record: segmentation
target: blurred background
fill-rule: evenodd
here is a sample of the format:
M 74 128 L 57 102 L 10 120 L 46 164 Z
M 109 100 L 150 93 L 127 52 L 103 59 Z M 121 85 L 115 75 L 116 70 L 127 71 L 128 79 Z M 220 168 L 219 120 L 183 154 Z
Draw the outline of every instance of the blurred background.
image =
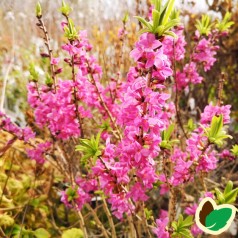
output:
M 30 0 L 26 1 L 16 0 L 0 0 L 0 88 L 1 96 L 0 109 L 4 110 L 14 117 L 18 117 L 18 123 L 24 123 L 24 116 L 21 110 L 25 109 L 26 90 L 25 86 L 28 80 L 29 75 L 28 70 L 29 63 L 33 61 L 39 66 L 39 71 L 43 76 L 44 72 L 41 67 L 41 59 L 40 54 L 44 49 L 44 45 L 40 31 L 36 26 L 35 7 L 37 0 Z M 123 55 L 124 59 L 123 70 L 123 74 L 126 75 L 130 62 L 128 55 L 134 43 L 138 36 L 139 25 L 133 16 L 138 15 L 145 16 L 148 14 L 151 0 L 69 0 L 72 10 L 71 17 L 80 28 L 88 31 L 90 41 L 94 46 L 94 52 L 107 75 L 104 77 L 113 77 L 116 72 L 111 71 L 117 63 L 114 56 L 119 56 L 120 40 L 118 36 L 118 30 L 123 27 L 122 20 L 128 11 L 129 16 L 129 20 L 126 27 L 128 33 L 124 43 Z M 207 104 L 207 99 L 204 99 L 203 94 L 208 95 L 213 83 L 214 75 L 217 75 L 217 69 L 225 70 L 229 76 L 229 84 L 227 83 L 226 87 L 229 92 L 226 96 L 227 103 L 231 102 L 235 104 L 233 110 L 237 109 L 238 99 L 232 96 L 238 91 L 237 76 L 237 61 L 238 57 L 237 34 L 238 27 L 237 22 L 232 29 L 231 34 L 223 44 L 221 53 L 218 57 L 219 59 L 211 73 L 203 89 L 203 93 L 198 95 L 202 98 L 198 103 L 202 103 L 201 109 Z M 195 20 L 199 18 L 202 13 L 207 13 L 213 18 L 220 18 L 228 11 L 233 11 L 233 21 L 237 20 L 237 0 L 201 0 L 197 1 L 181 0 L 177 0 L 176 3 L 181 12 L 181 20 L 186 26 L 185 31 L 188 42 L 192 35 L 190 35 L 194 30 Z M 51 39 L 52 47 L 57 55 L 61 45 L 64 40 L 61 28 L 61 22 L 64 20 L 59 11 L 61 4 L 61 0 L 41 0 L 43 11 L 43 17 Z M 225 56 L 226 61 L 222 60 Z

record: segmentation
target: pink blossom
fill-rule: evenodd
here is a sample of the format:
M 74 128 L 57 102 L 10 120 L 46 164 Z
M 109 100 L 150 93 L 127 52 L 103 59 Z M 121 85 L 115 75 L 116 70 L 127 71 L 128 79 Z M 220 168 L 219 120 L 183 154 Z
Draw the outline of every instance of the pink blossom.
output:
M 204 70 L 205 72 L 211 69 L 211 68 L 214 64 L 216 62 L 216 58 L 214 57 L 216 54 L 216 52 L 219 48 L 219 46 L 214 46 L 212 41 L 211 43 L 211 37 L 210 35 L 208 39 L 203 38 L 200 40 L 195 48 L 195 52 L 192 57 L 193 57 L 194 60 L 198 62 L 201 62 L 204 67 Z
M 26 127 L 22 130 L 23 134 L 23 137 L 25 142 L 28 142 L 29 140 L 30 139 L 35 138 L 35 131 L 34 133 L 30 127 Z
M 75 206 L 76 204 L 76 209 L 81 210 L 84 204 L 90 201 L 91 199 L 88 193 L 85 192 L 82 188 L 78 187 L 76 191 L 76 195 L 73 198 L 73 202 Z M 75 207 L 72 204 L 72 200 L 69 200 L 69 198 L 67 192 L 68 191 L 62 191 L 61 194 L 61 202 L 62 202 L 68 207 Z
M 181 61 L 185 56 L 185 47 L 187 43 L 186 44 L 184 33 L 184 29 L 181 25 L 174 30 L 174 32 L 177 36 L 177 39 L 175 39 L 169 36 L 166 36 L 163 41 L 164 48 L 164 52 L 169 58 L 171 62 L 175 59 L 177 61 Z
M 187 87 L 190 83 L 195 84 L 199 84 L 202 82 L 203 78 L 199 75 L 197 71 L 197 67 L 196 63 L 192 62 L 190 64 L 186 64 L 182 72 L 178 71 L 176 74 L 176 81 L 178 90 L 181 90 Z
M 27 150 L 27 154 L 33 161 L 34 159 L 37 163 L 41 164 L 44 164 L 45 160 L 45 156 L 44 158 L 46 152 L 50 149 L 51 143 L 49 142 L 43 142 L 45 143 L 40 143 L 36 146 L 37 147 L 33 149 L 29 149 Z
M 210 124 L 213 117 L 213 116 L 217 116 L 222 115 L 223 117 L 223 123 L 225 124 L 229 124 L 230 122 L 230 111 L 231 105 L 219 106 L 213 106 L 211 103 L 205 107 L 204 111 L 201 115 L 201 119 L 200 122 L 205 125 L 206 125 Z
M 60 60 L 60 58 L 56 58 L 52 57 L 51 62 L 52 65 L 58 65 L 58 64 Z
M 188 207 L 186 207 L 185 212 L 185 214 L 189 215 L 193 215 L 194 216 L 198 207 L 199 206 L 195 203 L 196 204 L 191 205 Z
M 149 198 L 145 193 L 145 189 L 146 188 L 142 187 L 141 183 L 136 183 L 131 189 L 127 196 L 132 198 L 135 202 L 140 201 L 145 201 Z
M 225 149 L 220 153 L 217 155 L 222 159 L 234 160 L 235 158 L 229 150 Z
M 167 218 L 161 219 L 156 219 L 156 223 L 157 227 L 153 229 L 154 234 L 156 234 L 157 238 L 169 238 L 170 236 L 168 230 L 167 232 L 167 227 L 169 220 L 168 216 Z

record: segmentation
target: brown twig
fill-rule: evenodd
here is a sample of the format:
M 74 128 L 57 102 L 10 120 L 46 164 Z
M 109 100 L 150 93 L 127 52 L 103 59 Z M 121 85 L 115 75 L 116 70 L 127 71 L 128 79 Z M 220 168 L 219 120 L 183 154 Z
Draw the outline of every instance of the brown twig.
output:
M 173 39 L 173 69 L 175 85 L 176 89 L 175 90 L 175 106 L 177 118 L 179 124 L 181 129 L 182 129 L 183 133 L 186 138 L 187 140 L 188 138 L 188 137 L 183 126 L 183 124 L 181 118 L 179 106 L 178 93 L 177 77 L 176 74 L 176 68 L 175 51 L 175 43 Z
M 113 129 L 116 131 L 116 135 L 121 141 L 122 137 L 120 131 L 116 123 L 115 119 L 112 115 L 108 107 L 104 101 L 98 88 L 96 84 L 96 82 L 94 78 L 92 72 L 91 74 L 91 69 L 89 65 L 88 64 L 89 70 L 91 81 L 90 81 L 94 86 L 98 95 L 99 100 L 101 104 L 108 116 L 112 124 Z
M 92 207 L 88 204 L 86 204 L 86 206 L 91 212 L 93 216 L 95 221 L 96 221 L 96 223 L 101 230 L 103 234 L 103 235 L 105 238 L 109 238 L 108 231 L 107 231 L 102 223 L 98 217 L 97 213 L 96 213 Z
M 223 104 L 222 99 L 223 95 L 222 97 L 224 83 L 225 81 L 225 74 L 223 73 L 221 73 L 221 78 L 219 79 L 218 92 L 218 98 L 217 105 L 220 106 Z
M 75 86 L 76 81 L 75 76 L 74 59 L 74 54 L 71 58 L 72 75 L 72 79 L 74 83 L 73 89 L 74 101 L 76 112 L 75 112 L 79 123 L 81 135 L 81 138 L 84 138 L 84 133 L 82 125 L 83 125 L 83 120 L 80 115 L 78 109 L 78 105 L 77 90 Z M 71 41 L 70 43 L 72 43 Z
M 147 82 L 147 86 L 149 89 L 151 85 L 152 73 L 152 68 L 150 68 L 148 74 Z M 143 136 L 144 132 L 142 127 L 140 127 L 139 138 L 141 144 L 143 144 Z M 147 104 L 149 103 L 145 102 L 143 104 L 143 108 L 142 117 L 144 117 L 146 115 L 147 111 Z
M 52 55 L 53 50 L 51 48 L 50 43 L 50 39 L 48 33 L 48 32 L 42 19 L 42 16 L 39 16 L 37 17 L 38 21 L 37 26 L 42 30 L 44 34 L 44 38 L 45 42 L 44 42 L 47 48 L 48 53 L 50 61 L 50 64 L 51 76 L 53 80 L 54 90 L 56 93 L 56 86 L 57 80 L 55 70 L 55 68 L 53 64 L 51 64 L 51 62 L 53 58 L 53 53 Z

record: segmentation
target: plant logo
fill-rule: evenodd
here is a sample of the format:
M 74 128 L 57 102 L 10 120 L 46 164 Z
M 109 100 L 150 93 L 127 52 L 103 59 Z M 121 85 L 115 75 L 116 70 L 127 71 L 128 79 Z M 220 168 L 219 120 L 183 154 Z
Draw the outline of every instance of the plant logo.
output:
M 199 205 L 196 211 L 195 217 L 195 221 L 198 227 L 203 231 L 209 234 L 216 235 L 218 235 L 227 230 L 230 226 L 235 217 L 237 209 L 235 206 L 229 204 L 217 205 L 215 201 L 212 198 L 208 197 L 202 200 Z

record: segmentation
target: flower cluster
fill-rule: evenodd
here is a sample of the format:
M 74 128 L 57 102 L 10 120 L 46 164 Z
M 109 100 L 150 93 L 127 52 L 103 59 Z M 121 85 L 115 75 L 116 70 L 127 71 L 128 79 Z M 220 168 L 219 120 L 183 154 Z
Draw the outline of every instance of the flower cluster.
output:
M 8 132 L 15 136 L 20 140 L 23 140 L 24 142 L 28 142 L 30 139 L 35 138 L 35 134 L 30 127 L 21 128 L 12 122 L 10 118 L 5 114 L 1 112 L 0 113 L 0 129 Z
M 160 214 L 160 218 L 158 219 L 156 219 L 156 228 L 153 229 L 154 234 L 158 235 L 157 236 L 157 238 L 169 238 L 170 236 L 167 228 L 169 220 L 168 216 L 168 212 L 167 212 L 163 210 L 162 210 Z
M 169 84 L 174 82 L 177 91 L 181 91 L 191 84 L 200 84 L 204 78 L 199 75 L 201 67 L 207 73 L 216 61 L 215 57 L 218 49 L 217 40 L 221 35 L 216 32 L 205 36 L 195 32 L 195 43 L 188 62 L 181 68 L 181 64 L 187 59 L 185 48 L 186 44 L 183 27 L 178 26 L 161 33 L 152 30 L 158 27 L 153 27 L 146 20 L 147 30 L 140 36 L 129 56 L 135 61 L 135 66 L 130 68 L 125 81 L 120 77 L 113 79 L 105 86 L 101 83 L 102 69 L 97 62 L 96 58 L 91 55 L 92 46 L 88 40 L 86 31 L 77 32 L 67 12 L 67 4 L 62 4 L 67 21 L 61 24 L 68 41 L 61 48 L 67 55 L 64 60 L 71 72 L 71 78 L 65 80 L 55 77 L 63 70 L 59 68 L 54 70 L 61 60 L 49 54 L 51 68 L 53 72 L 52 77 L 43 86 L 34 78 L 28 85 L 28 102 L 34 112 L 34 120 L 44 136 L 44 141 L 39 142 L 31 128 L 27 127 L 22 129 L 17 126 L 4 114 L 0 112 L 0 129 L 7 131 L 19 139 L 34 147 L 26 150 L 29 158 L 41 165 L 52 155 L 60 171 L 64 169 L 69 173 L 70 185 L 60 193 L 62 202 L 68 207 L 81 210 L 85 204 L 93 200 L 95 196 L 99 195 L 103 201 L 103 210 L 109 202 L 112 214 L 122 221 L 125 216 L 134 216 L 142 204 L 149 199 L 149 192 L 156 187 L 161 194 L 170 193 L 170 199 L 169 212 L 162 211 L 153 230 L 154 234 L 159 238 L 169 238 L 175 230 L 173 220 L 175 216 L 177 189 L 196 179 L 196 174 L 203 175 L 215 169 L 220 158 L 234 159 L 228 149 L 218 153 L 214 147 L 215 142 L 207 135 L 212 131 L 209 127 L 216 117 L 222 114 L 223 124 L 219 121 L 220 125 L 230 123 L 230 105 L 223 106 L 210 104 L 206 106 L 196 129 L 184 129 L 179 116 L 179 95 L 176 91 L 176 106 L 172 101 L 166 81 L 170 77 Z M 85 138 L 84 128 L 86 119 L 93 118 L 95 112 L 101 116 L 95 118 L 106 125 L 100 125 L 101 130 L 96 137 L 92 136 L 90 141 Z M 79 138 L 81 144 L 76 147 L 76 152 L 69 155 L 77 158 L 70 160 L 66 155 L 63 159 L 57 154 L 64 152 L 68 155 L 68 143 L 72 137 Z M 164 6 L 164 13 L 160 14 L 158 6 L 150 13 L 151 22 L 161 22 L 158 18 L 166 16 L 165 20 L 171 20 L 167 12 L 172 1 Z M 194 216 L 197 208 L 197 203 L 185 209 L 185 214 Z M 83 163 L 74 169 L 69 166 L 62 167 L 72 161 L 79 161 L 80 157 Z M 191 229 L 194 236 L 202 233 L 194 224 Z M 124 28 L 119 31 L 120 41 L 127 33 Z M 143 207 L 143 216 L 148 215 Z M 174 32 L 178 38 L 170 37 Z M 204 196 L 214 196 L 210 192 Z M 52 140 L 45 139 L 48 135 Z M 35 137 L 35 143 L 30 143 Z M 96 210 L 93 216 L 97 218 Z
M 200 35 L 198 31 L 196 31 L 195 36 L 196 43 L 190 56 L 190 61 L 184 66 L 182 71 L 178 70 L 176 73 L 176 78 L 177 90 L 181 91 L 181 90 L 185 88 L 190 84 L 200 84 L 204 78 L 200 76 L 198 70 L 198 66 L 202 65 L 201 66 L 205 72 L 209 71 L 216 61 L 215 56 L 219 48 L 217 44 L 217 40 L 222 36 L 216 32 L 210 33 L 207 37 Z M 176 60 L 180 59 L 176 55 L 180 56 L 181 55 L 184 59 L 184 51 L 183 53 L 185 43 L 183 43 L 183 35 L 179 32 L 179 37 L 177 41 L 180 43 L 180 47 L 174 49 L 175 59 Z M 171 46 L 167 48 L 171 51 L 171 47 Z
M 182 26 L 178 26 L 174 31 L 174 32 L 177 36 L 177 38 L 175 39 L 171 37 L 167 36 L 164 38 L 163 42 L 164 48 L 164 52 L 169 58 L 172 63 L 174 60 L 179 61 L 183 60 L 185 57 L 185 47 L 187 44 L 187 42 L 185 40 L 184 31 L 184 27 Z
M 219 154 L 214 150 L 212 150 L 207 138 L 204 133 L 204 129 L 201 127 L 199 127 L 193 131 L 190 136 L 186 141 L 186 147 L 184 152 L 179 148 L 175 148 L 173 153 L 171 156 L 171 162 L 175 165 L 171 176 L 168 181 L 167 180 L 165 174 L 160 174 L 160 179 L 163 183 L 161 187 L 160 193 L 163 194 L 169 191 L 167 182 L 169 182 L 173 186 L 178 186 L 194 179 L 195 174 L 201 171 L 206 172 L 212 171 L 216 168 L 218 160 L 217 158 L 220 156 L 222 157 L 227 156 L 230 158 L 230 153 L 227 155 L 227 152 L 224 151 L 223 153 Z M 229 123 L 230 119 L 230 105 L 222 106 L 214 106 L 210 105 L 206 106 L 201 116 L 201 124 L 204 126 L 208 126 L 211 122 L 212 117 L 215 115 L 223 115 L 224 123 Z
M 105 151 L 108 151 L 102 156 L 103 163 L 99 159 L 96 166 L 93 170 L 99 177 L 102 188 L 110 198 L 108 201 L 112 204 L 112 209 L 118 218 L 122 218 L 123 213 L 131 213 L 134 209 L 133 202 L 144 201 L 148 198 L 145 192 L 153 187 L 153 185 L 158 179 L 155 169 L 155 163 L 154 158 L 159 154 L 159 144 L 161 141 L 160 133 L 168 125 L 168 121 L 174 112 L 173 110 L 166 112 L 166 102 L 170 95 L 163 92 L 164 86 L 160 83 L 163 83 L 167 77 L 172 75 L 172 71 L 170 67 L 170 62 L 168 58 L 163 52 L 163 43 L 155 38 L 154 34 L 144 33 L 136 44 L 135 48 L 131 53 L 131 57 L 137 61 L 136 67 L 132 67 L 128 74 L 127 82 L 120 89 L 123 96 L 121 106 L 116 122 L 124 128 L 124 136 L 116 148 L 111 143 L 107 143 Z M 132 171 L 135 173 L 137 182 L 132 183 L 128 189 L 129 182 L 132 182 L 130 176 Z M 113 161 L 112 158 L 118 158 L 119 162 Z
M 39 164 L 43 164 L 45 161 L 45 155 L 48 149 L 49 150 L 51 146 L 51 143 L 49 142 L 43 142 L 45 143 L 41 143 L 37 144 L 36 148 L 32 149 L 28 149 L 27 151 L 27 155 L 33 160 L 34 160 Z
M 200 123 L 204 125 L 206 125 L 210 124 L 213 116 L 216 116 L 223 115 L 223 123 L 225 124 L 229 124 L 230 122 L 230 111 L 231 105 L 217 106 L 213 106 L 211 103 L 205 107 L 204 111 L 201 115 Z

